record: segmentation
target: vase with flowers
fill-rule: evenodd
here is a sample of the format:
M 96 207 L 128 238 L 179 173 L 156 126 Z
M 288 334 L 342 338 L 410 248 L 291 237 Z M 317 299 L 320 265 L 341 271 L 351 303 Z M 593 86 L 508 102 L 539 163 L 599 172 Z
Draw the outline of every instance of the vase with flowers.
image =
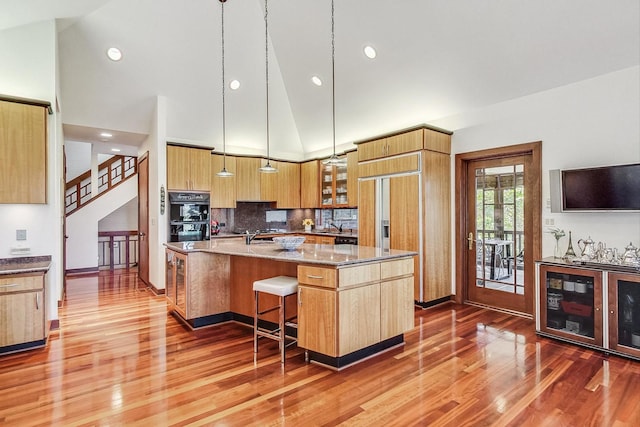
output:
M 563 257 L 562 256 L 559 247 L 559 240 L 563 237 L 565 236 L 565 231 L 557 228 L 549 228 L 549 229 L 548 233 L 552 234 L 555 238 L 554 257 L 559 259 Z
M 310 232 L 312 227 L 314 224 L 313 220 L 309 218 L 305 218 L 302 222 L 302 223 L 306 232 Z

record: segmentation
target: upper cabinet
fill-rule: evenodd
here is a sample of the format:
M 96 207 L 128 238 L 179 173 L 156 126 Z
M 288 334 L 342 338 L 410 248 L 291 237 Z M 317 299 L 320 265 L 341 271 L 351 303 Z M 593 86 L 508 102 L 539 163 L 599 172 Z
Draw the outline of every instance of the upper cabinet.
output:
M 236 195 L 238 201 L 262 201 L 261 196 L 261 186 L 259 169 L 261 166 L 261 159 L 253 157 L 237 157 L 236 162 L 237 179 L 236 182 Z
M 348 164 L 337 166 L 333 165 L 321 165 L 320 174 L 320 182 L 321 208 L 334 208 L 351 207 L 357 205 L 357 196 L 354 198 L 349 195 L 349 169 Z M 353 182 L 350 183 L 353 187 Z
M 347 189 L 348 205 L 351 207 L 358 207 L 358 179 L 359 175 L 358 168 L 358 155 L 357 151 L 352 151 L 347 154 Z
M 300 166 L 300 181 L 301 193 L 300 208 L 320 208 L 320 195 L 319 197 L 320 184 L 319 180 L 320 172 L 320 162 L 317 160 L 310 160 L 312 161 L 303 162 Z
M 209 191 L 211 184 L 210 180 L 211 160 L 210 150 L 180 146 L 167 145 L 167 186 L 169 190 Z
M 211 208 L 236 208 L 236 182 L 237 176 L 236 161 L 236 157 L 227 155 L 225 160 L 224 155 L 211 155 Z M 221 177 L 217 175 L 225 166 L 225 162 L 227 171 L 233 173 L 233 176 Z
M 450 135 L 437 129 L 432 129 L 424 127 L 415 129 L 392 135 L 381 137 L 358 144 L 358 159 L 360 162 L 398 155 L 400 154 L 425 150 L 435 151 L 450 155 Z
M 277 185 L 277 192 L 276 207 L 283 209 L 292 209 L 301 207 L 301 165 L 298 163 L 282 162 L 278 162 Z
M 0 203 L 11 204 L 43 204 L 47 202 L 46 194 L 47 180 L 47 108 L 49 104 L 37 100 L 32 104 L 22 100 L 15 102 L 8 98 L 0 98 Z

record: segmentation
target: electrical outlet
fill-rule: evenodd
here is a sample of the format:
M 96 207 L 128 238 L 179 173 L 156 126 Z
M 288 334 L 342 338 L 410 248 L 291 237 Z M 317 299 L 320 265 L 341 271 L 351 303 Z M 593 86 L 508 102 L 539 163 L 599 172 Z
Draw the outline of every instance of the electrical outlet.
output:
M 545 225 L 550 226 L 556 225 L 555 224 L 555 220 L 552 218 L 546 218 L 545 221 Z
M 16 231 L 16 240 L 21 241 L 27 240 L 27 231 L 24 229 L 19 229 L 17 230 Z

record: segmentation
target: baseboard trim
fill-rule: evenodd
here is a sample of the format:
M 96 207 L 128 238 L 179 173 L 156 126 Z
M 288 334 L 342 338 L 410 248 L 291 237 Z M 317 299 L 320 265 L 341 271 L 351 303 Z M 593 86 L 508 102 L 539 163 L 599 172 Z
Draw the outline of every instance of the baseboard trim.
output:
M 86 268 L 70 269 L 66 269 L 65 272 L 66 275 L 90 274 L 91 274 L 100 272 L 98 267 L 88 267 Z

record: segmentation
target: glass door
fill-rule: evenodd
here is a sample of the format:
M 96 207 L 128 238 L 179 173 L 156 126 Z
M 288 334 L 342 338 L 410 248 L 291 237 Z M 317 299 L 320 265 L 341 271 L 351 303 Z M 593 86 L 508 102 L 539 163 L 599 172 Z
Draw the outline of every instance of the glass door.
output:
M 608 280 L 609 325 L 609 347 L 614 350 L 640 358 L 640 276 L 635 274 L 615 273 L 609 273 Z
M 525 302 L 525 268 L 524 259 L 525 237 L 525 155 L 505 158 L 473 161 L 468 166 L 468 228 L 467 247 L 469 251 L 468 282 L 468 297 L 469 301 L 525 313 L 533 311 Z

